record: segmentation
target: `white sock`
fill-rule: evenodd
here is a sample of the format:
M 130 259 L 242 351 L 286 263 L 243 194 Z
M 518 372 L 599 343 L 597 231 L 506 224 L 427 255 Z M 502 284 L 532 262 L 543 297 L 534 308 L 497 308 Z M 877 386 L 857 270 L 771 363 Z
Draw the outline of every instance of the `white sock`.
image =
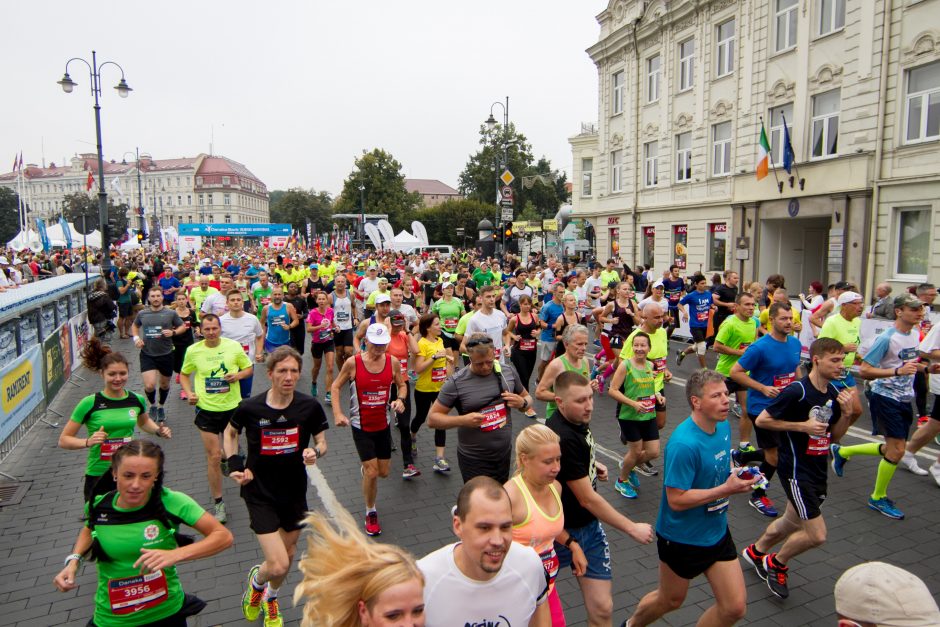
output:
M 268 581 L 266 588 L 264 597 L 266 600 L 275 599 L 277 598 L 279 589 L 272 586 L 273 585 Z
M 366 515 L 368 515 L 372 513 L 376 513 L 376 511 L 377 511 L 375 507 L 370 507 L 372 508 L 367 508 L 366 513 Z

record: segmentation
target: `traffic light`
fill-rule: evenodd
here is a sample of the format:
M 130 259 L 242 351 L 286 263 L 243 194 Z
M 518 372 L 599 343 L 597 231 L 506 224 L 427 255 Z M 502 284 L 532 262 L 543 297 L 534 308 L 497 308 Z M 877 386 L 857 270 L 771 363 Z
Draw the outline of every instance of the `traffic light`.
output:
M 139 244 L 144 238 L 144 236 L 141 230 L 137 230 L 136 233 L 136 237 Z
M 105 227 L 107 231 L 109 241 L 113 241 L 119 235 L 118 222 L 117 217 L 109 217 Z
M 492 235 L 492 237 L 494 241 L 498 240 L 499 234 L 495 232 Z
M 511 227 L 507 227 L 505 230 L 505 237 L 510 239 L 513 235 L 513 231 Z

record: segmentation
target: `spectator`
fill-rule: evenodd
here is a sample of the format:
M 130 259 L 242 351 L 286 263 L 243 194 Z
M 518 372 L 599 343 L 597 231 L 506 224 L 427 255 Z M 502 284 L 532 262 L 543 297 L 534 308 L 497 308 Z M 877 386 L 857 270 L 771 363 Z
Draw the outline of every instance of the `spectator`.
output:
M 835 584 L 834 592 L 836 611 L 840 618 L 839 627 L 910 626 L 940 625 L 940 611 L 930 591 L 921 579 L 905 570 L 882 562 L 867 562 L 847 569 Z

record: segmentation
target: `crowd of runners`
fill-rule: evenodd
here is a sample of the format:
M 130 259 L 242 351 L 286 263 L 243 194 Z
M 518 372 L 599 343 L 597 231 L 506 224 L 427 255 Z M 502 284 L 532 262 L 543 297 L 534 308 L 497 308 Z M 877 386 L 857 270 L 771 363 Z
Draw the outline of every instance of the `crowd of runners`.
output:
M 95 337 L 82 352 L 84 365 L 102 375 L 102 390 L 79 401 L 59 439 L 61 448 L 86 451 L 86 521 L 54 585 L 69 591 L 84 560 L 95 560 L 98 576 L 93 625 L 183 625 L 206 604 L 182 591 L 175 564 L 216 554 L 233 544 L 223 494 L 224 478 L 237 483 L 264 560 L 244 575 L 243 618 L 272 627 L 283 625 L 277 594 L 294 563 L 303 528 L 309 537 L 295 596 L 309 625 L 566 625 L 565 612 L 553 583 L 569 565 L 580 587 L 590 625 L 612 625 L 612 565 L 607 530 L 615 529 L 641 544 L 658 543 L 659 581 L 622 624 L 641 627 L 682 606 L 691 581 L 704 573 L 715 596 L 699 625 L 731 625 L 745 617 L 747 596 L 741 557 L 780 599 L 788 598 L 788 574 L 795 557 L 827 541 L 822 512 L 832 466 L 837 482 L 857 456 L 880 457 L 867 507 L 894 520 L 905 516 L 887 493 L 897 466 L 940 483 L 940 460 L 923 470 L 914 455 L 940 434 L 940 405 L 927 410 L 928 391 L 940 391 L 940 324 L 930 324 L 936 287 L 925 283 L 897 295 L 884 283 L 867 300 L 853 283 L 811 284 L 797 299 L 780 274 L 744 287 L 733 270 L 714 276 L 628 267 L 618 260 L 580 265 L 543 257 L 485 259 L 468 250 L 449 256 L 372 252 L 333 254 L 230 248 L 203 250 L 204 257 L 116 257 L 114 271 L 95 291 L 115 303 L 118 336 L 132 339 L 138 355 L 124 354 Z M 423 472 L 460 473 L 463 483 L 452 511 L 456 541 L 417 560 L 402 549 L 366 538 L 381 535 L 379 487 L 400 455 L 401 481 L 417 481 Z M 328 453 L 327 430 L 349 430 L 358 458 L 342 462 L 361 475 L 363 510 L 360 524 L 343 511 L 333 519 L 307 510 L 308 471 Z M 158 438 L 198 436 L 204 446 L 209 507 L 163 483 L 165 452 L 139 432 Z M 598 460 L 591 425 L 595 400 L 604 393 L 614 400 L 624 459 L 610 471 Z M 598 492 L 605 480 L 623 499 L 639 499 L 640 476 L 662 485 L 656 522 L 632 521 Z M 727 524 L 729 502 L 737 494 L 771 522 L 762 535 L 738 549 Z M 687 407 L 667 407 L 665 385 L 674 379 L 670 367 L 695 354 L 699 366 L 684 383 Z M 848 445 L 842 438 L 863 413 L 866 404 L 877 440 Z M 940 622 L 932 597 L 913 594 L 906 611 Z M 194 416 L 167 416 L 166 403 L 175 382 Z M 433 464 L 420 467 L 418 435 L 422 427 L 433 430 Z M 130 358 L 139 360 L 143 391 L 127 389 Z M 312 356 L 311 389 L 297 389 L 307 351 Z M 253 386 L 254 368 L 265 368 L 271 388 Z M 670 340 L 678 329 L 688 347 L 671 353 Z M 865 622 L 848 595 L 846 619 Z M 869 338 L 861 325 L 866 318 L 879 323 Z M 199 532 L 200 539 L 179 532 L 183 523 Z M 660 439 L 668 421 L 673 430 L 664 446 Z M 707 368 L 708 351 L 717 353 L 717 366 Z M 513 420 L 527 424 L 513 437 Z

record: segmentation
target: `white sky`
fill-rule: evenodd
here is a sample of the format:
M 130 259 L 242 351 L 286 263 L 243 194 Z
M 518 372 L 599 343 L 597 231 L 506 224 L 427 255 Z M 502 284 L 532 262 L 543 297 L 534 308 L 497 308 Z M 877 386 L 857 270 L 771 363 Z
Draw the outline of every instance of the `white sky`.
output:
M 7 3 L 0 52 L 4 61 L 4 96 L 0 102 L 0 171 L 7 172 L 20 149 L 29 163 L 56 162 L 80 152 L 95 152 L 94 121 L 87 68 L 74 61 L 68 71 L 79 86 L 67 96 L 57 84 L 70 57 L 91 58 L 91 50 L 120 64 L 133 91 L 125 101 L 113 89 L 121 75 L 113 65 L 103 68 L 102 126 L 105 158 L 119 160 L 136 146 L 158 159 L 207 153 L 214 126 L 214 152 L 245 163 L 271 190 L 297 186 L 338 193 L 361 150 L 379 147 L 390 151 L 402 164 L 406 177 L 439 179 L 454 187 L 469 155 L 477 150 L 478 130 L 494 101 L 510 98 L 510 120 L 528 137 L 536 157 L 547 155 L 554 167 L 571 172 L 571 153 L 567 138 L 579 131 L 581 121 L 596 121 L 597 71 L 584 50 L 597 41 L 599 28 L 594 17 L 607 6 L 605 0 L 398 0 L 259 2 L 80 2 L 49 1 Z

